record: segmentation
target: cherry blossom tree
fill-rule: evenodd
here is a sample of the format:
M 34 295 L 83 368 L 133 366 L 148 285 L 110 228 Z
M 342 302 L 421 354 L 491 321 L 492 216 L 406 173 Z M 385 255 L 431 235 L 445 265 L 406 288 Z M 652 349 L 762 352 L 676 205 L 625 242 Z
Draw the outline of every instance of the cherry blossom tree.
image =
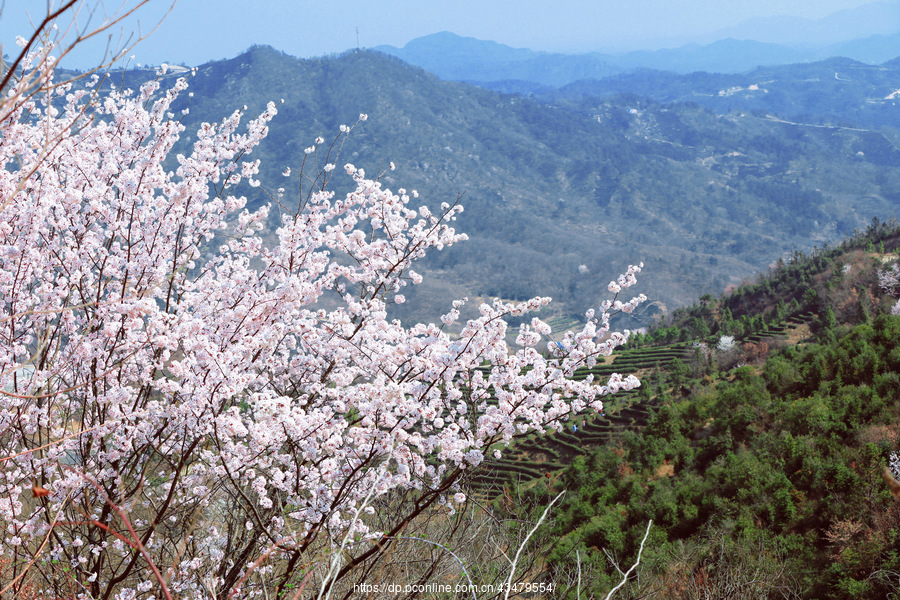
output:
M 336 151 L 350 126 L 330 145 L 320 138 L 286 175 L 295 194 L 278 192 L 272 204 L 248 211 L 241 186 L 258 187 L 259 161 L 249 159 L 277 112 L 276 103 L 244 124 L 243 109 L 200 129 L 186 154 L 173 151 L 184 129 L 172 105 L 189 84 L 181 78 L 167 91 L 153 80 L 136 91 L 100 91 L 98 76 L 77 86 L 53 83 L 52 47 L 36 47 L 24 53 L 23 74 L 38 71 L 46 85 L 31 94 L 29 76 L 11 77 L 0 132 L 0 405 L 0 522 L 2 526 L 0 593 L 25 594 L 25 582 L 51 597 L 115 598 L 186 597 L 238 598 L 315 586 L 330 593 L 337 582 L 362 582 L 413 520 L 428 511 L 451 511 L 466 499 L 465 480 L 483 460 L 525 434 L 552 429 L 583 408 L 601 409 L 603 396 L 639 385 L 634 376 L 575 380 L 571 376 L 626 341 L 628 334 L 610 331 L 610 315 L 633 310 L 644 296 L 620 302 L 618 293 L 634 284 L 641 266 L 632 266 L 608 287 L 614 298 L 588 312 L 584 328 L 567 333 L 543 353 L 551 327 L 534 317 L 508 347 L 506 320 L 547 306 L 549 298 L 481 304 L 478 318 L 460 322 L 461 300 L 454 302 L 439 324 L 405 325 L 389 316 L 390 304 L 404 302 L 403 289 L 423 280 L 413 267 L 426 253 L 464 240 L 451 224 L 463 207 L 444 203 L 436 211 L 417 204 L 415 192 L 391 191 L 352 164 L 336 169 Z M 328 189 L 329 178 L 343 169 L 355 189 L 341 198 Z M 274 222 L 274 243 L 263 243 L 264 232 Z M 322 159 L 322 169 L 309 169 L 309 156 Z
M 900 263 L 895 263 L 886 268 L 878 271 L 879 286 L 883 292 L 895 297 L 900 297 Z

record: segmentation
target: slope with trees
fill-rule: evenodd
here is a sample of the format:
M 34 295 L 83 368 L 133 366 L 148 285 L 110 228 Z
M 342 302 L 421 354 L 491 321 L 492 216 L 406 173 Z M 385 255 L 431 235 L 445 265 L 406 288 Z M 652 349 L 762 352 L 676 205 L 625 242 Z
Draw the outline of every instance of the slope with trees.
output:
M 518 506 L 539 507 L 564 488 L 567 492 L 554 521 L 545 531 L 547 577 L 565 578 L 579 568 L 596 595 L 621 578 L 614 565 L 631 564 L 642 542 L 648 520 L 654 524 L 643 552 L 640 575 L 623 591 L 628 598 L 731 597 L 809 598 L 888 597 L 897 591 L 900 504 L 896 501 L 900 461 L 900 318 L 895 290 L 891 286 L 900 234 L 896 224 L 879 222 L 839 247 L 813 256 L 796 256 L 794 262 L 725 298 L 706 298 L 639 342 L 650 343 L 677 330 L 693 338 L 704 320 L 708 338 L 696 340 L 703 359 L 644 379 L 643 392 L 654 396 L 657 408 L 639 432 L 622 432 L 612 443 L 579 457 L 563 472 L 510 491 Z M 782 298 L 805 298 L 819 315 L 805 324 L 805 334 L 758 351 L 764 342 L 714 344 L 735 321 L 772 320 Z

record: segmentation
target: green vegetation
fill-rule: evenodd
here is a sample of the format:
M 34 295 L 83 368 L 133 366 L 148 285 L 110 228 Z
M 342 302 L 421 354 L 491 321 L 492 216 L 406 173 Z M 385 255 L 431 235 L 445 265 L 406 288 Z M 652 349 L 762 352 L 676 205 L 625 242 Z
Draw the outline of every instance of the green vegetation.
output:
M 715 343 L 723 335 L 734 336 L 743 342 L 757 342 L 782 335 L 790 328 L 808 323 L 815 331 L 834 328 L 837 322 L 862 322 L 869 315 L 888 311 L 892 300 L 883 296 L 878 287 L 876 271 L 883 266 L 883 261 L 900 252 L 900 226 L 893 220 L 885 222 L 875 218 L 866 229 L 832 247 L 818 248 L 808 254 L 794 252 L 788 261 L 780 260 L 754 283 L 742 285 L 717 300 L 708 294 L 693 306 L 676 309 L 669 318 L 659 323 L 648 334 L 636 337 L 630 344 L 634 347 L 691 339 L 699 339 Z
M 783 548 L 791 551 L 780 559 L 806 598 L 883 597 L 897 583 L 876 574 L 900 570 L 900 531 L 896 524 L 900 513 L 880 475 L 888 454 L 897 447 L 900 388 L 900 317 L 880 314 L 871 325 L 859 325 L 834 341 L 791 348 L 767 360 L 760 375 L 752 366 L 741 367 L 714 385 L 695 384 L 687 398 L 665 398 L 640 433 L 623 433 L 617 446 L 606 446 L 573 461 L 557 485 L 569 490 L 551 533 L 562 538 L 547 560 L 554 570 L 574 561 L 574 550 L 580 547 L 582 560 L 606 563 L 601 548 L 622 556 L 633 556 L 647 520 L 652 519 L 655 525 L 648 561 L 650 571 L 660 578 L 677 568 L 666 559 L 688 539 L 711 557 L 722 535 L 734 540 L 763 540 L 766 548 Z M 530 492 L 533 504 L 543 503 L 554 489 Z M 612 575 L 596 589 L 607 589 L 616 576 Z
M 654 522 L 642 557 L 641 576 L 627 585 L 623 597 L 648 598 L 741 597 L 749 593 L 772 598 L 875 598 L 900 593 L 900 506 L 881 476 L 890 456 L 900 449 L 900 317 L 886 314 L 895 300 L 878 292 L 876 271 L 893 256 L 883 252 L 900 246 L 900 231 L 894 224 L 878 223 L 836 248 L 795 257 L 755 283 L 718 299 L 707 297 L 636 341 L 612 365 L 648 365 L 654 357 L 666 361 L 642 375 L 643 387 L 604 418 L 582 414 L 578 428 L 519 445 L 493 467 L 496 472 L 513 474 L 490 481 L 500 491 L 494 506 L 533 519 L 556 494 L 567 489 L 552 522 L 543 529 L 547 580 L 563 580 L 579 569 L 585 574 L 583 596 L 604 594 L 622 578 L 611 564 L 626 568 L 633 562 L 649 519 Z M 653 346 L 662 339 L 691 336 L 703 330 L 700 344 Z M 713 343 L 722 335 L 740 336 L 734 346 L 716 350 Z M 527 477 L 538 465 L 528 461 L 544 461 L 545 476 Z M 560 462 L 568 465 L 563 471 L 550 470 Z

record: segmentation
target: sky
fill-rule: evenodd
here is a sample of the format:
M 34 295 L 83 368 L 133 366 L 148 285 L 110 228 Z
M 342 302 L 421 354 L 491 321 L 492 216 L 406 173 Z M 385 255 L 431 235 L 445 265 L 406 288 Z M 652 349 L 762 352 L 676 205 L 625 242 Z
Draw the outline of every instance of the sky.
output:
M 400 47 L 415 38 L 442 31 L 533 49 L 562 52 L 609 51 L 673 47 L 754 18 L 784 15 L 814 19 L 873 2 L 868 0 L 557 0 L 311 0 L 179 0 L 163 20 L 172 0 L 152 0 L 132 19 L 114 30 L 114 43 L 123 37 L 156 30 L 130 52 L 137 63 L 158 65 L 163 62 L 197 65 L 208 61 L 233 57 L 255 44 L 268 44 L 293 56 L 308 57 L 339 53 L 355 47 L 370 47 L 386 44 Z M 4 53 L 13 53 L 15 35 L 27 36 L 33 30 L 25 13 L 37 19 L 43 16 L 48 0 L 6 0 L 0 19 L 0 38 Z M 67 65 L 80 68 L 92 66 L 103 53 L 104 43 L 76 54 Z M 105 0 L 105 7 L 111 11 L 130 0 Z M 87 10 L 79 16 L 79 25 L 84 26 Z

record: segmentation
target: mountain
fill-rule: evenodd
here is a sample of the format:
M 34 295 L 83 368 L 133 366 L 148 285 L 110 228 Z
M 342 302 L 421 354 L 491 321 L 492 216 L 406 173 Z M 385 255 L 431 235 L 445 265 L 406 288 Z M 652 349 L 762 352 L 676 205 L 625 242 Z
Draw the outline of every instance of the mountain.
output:
M 882 35 L 876 35 L 844 42 L 830 46 L 819 54 L 827 56 L 837 56 L 852 57 L 864 63 L 875 64 L 886 62 L 897 57 L 900 50 L 900 32 Z
M 516 49 L 494 42 L 459 36 L 447 31 L 414 39 L 402 48 L 379 46 L 372 50 L 397 57 L 411 64 L 422 67 L 444 79 L 479 83 L 503 80 L 521 80 L 544 86 L 559 87 L 580 79 L 593 79 L 606 77 L 639 68 L 649 68 L 684 73 L 696 71 L 737 72 L 748 70 L 762 64 L 779 64 L 806 60 L 814 56 L 811 52 L 774 44 L 727 39 L 706 45 L 692 44 L 673 49 L 631 52 L 619 54 L 562 54 Z
M 718 73 L 727 73 L 742 72 L 761 65 L 801 62 L 810 58 L 810 52 L 780 45 L 749 40 L 741 40 L 733 38 L 725 38 L 705 45 L 691 44 L 677 48 L 651 51 L 636 51 L 615 56 L 616 63 L 622 71 L 640 68 L 648 68 L 683 73 L 702 71 Z
M 820 19 L 809 19 L 782 15 L 750 19 L 732 27 L 719 30 L 708 35 L 706 40 L 710 41 L 727 38 L 749 39 L 776 44 L 818 48 L 876 35 L 896 34 L 900 29 L 900 2 L 894 1 L 877 2 L 839 11 Z
M 561 54 L 513 48 L 498 43 L 442 32 L 414 39 L 401 49 L 391 46 L 377 46 L 372 50 L 400 58 L 406 62 L 423 68 L 445 79 L 498 86 L 492 82 L 522 81 L 538 87 L 560 87 L 581 79 L 599 79 L 639 69 L 653 69 L 685 74 L 701 71 L 716 73 L 742 73 L 759 67 L 814 61 L 836 56 L 846 57 L 862 62 L 881 63 L 900 55 L 900 21 L 886 18 L 881 21 L 886 33 L 872 34 L 815 45 L 776 43 L 741 37 L 739 31 L 705 44 L 694 43 L 668 49 L 644 50 L 612 54 L 593 53 L 577 54 Z M 899 7 L 897 3 L 878 3 Z M 841 38 L 831 35 L 828 40 Z
M 607 97 L 619 94 L 634 94 L 665 103 L 694 102 L 722 114 L 738 111 L 751 111 L 814 124 L 841 124 L 875 128 L 890 127 L 900 130 L 900 114 L 896 109 L 898 97 L 895 93 L 900 86 L 900 63 L 893 61 L 878 65 L 870 65 L 844 58 L 832 58 L 825 61 L 759 68 L 742 74 L 693 73 L 686 75 L 644 69 L 605 78 L 578 81 L 555 90 L 537 89 L 533 94 L 548 102 L 572 101 L 590 104 L 598 97 Z M 506 91 L 506 83 L 489 84 Z
M 267 138 L 253 156 L 262 159 L 262 180 L 273 190 L 283 185 L 282 168 L 298 166 L 315 136 L 329 137 L 364 111 L 370 118 L 350 135 L 339 160 L 379 173 L 386 187 L 416 189 L 431 207 L 460 197 L 466 209 L 456 224 L 471 240 L 435 254 L 426 261 L 426 283 L 415 287 L 399 316 L 440 315 L 452 297 L 498 296 L 520 300 L 537 294 L 555 297 L 558 311 L 577 315 L 606 295 L 606 284 L 630 263 L 646 262 L 641 291 L 671 308 L 691 301 L 701 294 L 719 292 L 794 250 L 825 244 L 864 226 L 873 216 L 894 217 L 900 204 L 900 151 L 879 131 L 860 127 L 817 126 L 749 113 L 717 114 L 696 104 L 663 104 L 633 96 L 572 103 L 547 103 L 447 81 L 381 53 L 360 51 L 330 58 L 299 60 L 265 47 L 256 47 L 238 57 L 201 66 L 192 80 L 188 131 L 203 121 L 219 120 L 241 104 L 260 112 L 267 101 L 284 99 Z M 128 71 L 123 77 L 130 88 L 153 74 L 147 71 Z M 254 204 L 270 199 L 249 187 L 244 191 Z M 347 177 L 335 177 L 339 190 L 346 189 Z M 386 171 L 392 160 L 398 170 Z
M 459 36 L 448 31 L 413 39 L 405 47 L 377 46 L 374 51 L 398 57 L 407 63 L 421 67 L 447 80 L 480 82 L 510 79 L 527 81 L 547 86 L 558 87 L 577 79 L 603 77 L 620 72 L 622 68 L 609 63 L 603 56 L 594 54 L 574 55 L 531 51 L 527 49 L 517 49 L 495 42 Z

